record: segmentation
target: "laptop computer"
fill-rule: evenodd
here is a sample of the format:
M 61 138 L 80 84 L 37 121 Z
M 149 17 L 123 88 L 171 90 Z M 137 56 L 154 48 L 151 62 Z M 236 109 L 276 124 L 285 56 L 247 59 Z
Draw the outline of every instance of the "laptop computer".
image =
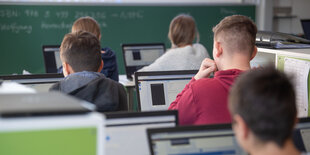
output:
M 46 73 L 58 73 L 58 67 L 59 69 L 62 65 L 62 63 L 60 59 L 60 45 L 43 45 L 42 48 L 44 60 L 45 67 Z
M 221 125 L 214 125 L 192 126 L 186 126 L 165 128 L 151 129 L 147 129 L 148 140 L 150 149 L 150 155 L 162 155 L 166 154 L 175 155 L 179 154 L 186 155 L 202 154 L 227 155 L 245 155 L 246 153 L 241 149 L 236 140 L 230 124 L 225 124 Z
M 111 155 L 121 155 L 125 154 L 132 155 L 145 155 L 149 150 L 147 139 L 146 128 L 171 127 L 175 127 L 178 123 L 178 115 L 177 111 L 157 111 L 155 112 L 123 112 L 105 113 L 106 119 L 106 125 L 105 132 L 106 130 L 105 146 L 106 154 Z
M 304 33 L 306 39 L 310 40 L 310 19 L 302 19 L 301 22 Z
M 137 93 L 138 103 L 138 110 L 142 111 L 167 110 L 171 103 L 175 100 L 177 95 L 183 90 L 185 86 L 192 78 L 198 71 L 196 70 L 185 70 L 181 71 L 167 71 L 145 72 L 135 72 L 135 84 Z
M 127 78 L 131 80 L 133 79 L 132 75 L 138 70 L 153 63 L 155 60 L 165 53 L 165 45 L 162 43 L 153 43 L 151 44 L 122 44 L 123 57 L 124 61 L 125 69 Z
M 20 75 L 16 75 L 0 76 L 0 80 L 11 81 L 26 85 L 35 89 L 37 93 L 38 92 L 48 92 L 50 87 L 57 82 L 63 79 L 64 78 L 63 74 L 58 73 L 51 73 L 47 74 L 38 74 Z
M 310 119 L 309 117 L 307 118 L 299 118 L 299 120 L 294 130 L 293 135 L 293 140 L 295 145 L 300 151 L 305 152 L 310 152 Z
M 95 109 L 94 105 L 88 102 L 81 100 L 75 98 L 58 92 L 50 92 L 48 93 L 22 94 L 1 94 L 0 97 L 1 98 L 0 103 L 0 116 L 3 117 L 35 116 L 56 115 L 77 114 L 86 113 L 91 111 Z

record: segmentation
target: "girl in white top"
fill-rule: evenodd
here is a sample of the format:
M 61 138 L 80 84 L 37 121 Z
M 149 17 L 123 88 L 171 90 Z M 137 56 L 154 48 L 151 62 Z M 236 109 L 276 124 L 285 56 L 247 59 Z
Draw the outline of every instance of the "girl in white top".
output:
M 175 17 L 170 23 L 169 32 L 168 36 L 172 44 L 172 48 L 167 51 L 152 64 L 141 69 L 138 71 L 157 71 L 180 70 L 199 70 L 202 60 L 209 56 L 208 52 L 204 46 L 198 43 L 192 44 L 196 36 L 199 41 L 199 36 L 194 19 L 188 15 L 182 14 Z

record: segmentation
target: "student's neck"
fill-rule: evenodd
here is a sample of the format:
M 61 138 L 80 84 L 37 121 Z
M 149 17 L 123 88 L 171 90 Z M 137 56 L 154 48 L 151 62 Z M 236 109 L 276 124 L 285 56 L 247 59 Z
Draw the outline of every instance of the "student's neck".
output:
M 242 70 L 246 71 L 244 70 L 249 70 L 251 68 L 250 64 L 249 60 L 250 61 L 248 57 L 228 57 L 227 59 L 223 59 L 222 62 L 223 62 L 220 67 L 221 68 L 217 68 L 220 70 L 237 69 Z
M 249 153 L 252 155 L 300 155 L 300 153 L 296 148 L 292 141 L 293 140 L 287 140 L 284 145 L 283 148 L 281 148 L 276 144 L 272 142 L 270 142 L 260 147 L 256 147 L 256 149 L 254 149 Z

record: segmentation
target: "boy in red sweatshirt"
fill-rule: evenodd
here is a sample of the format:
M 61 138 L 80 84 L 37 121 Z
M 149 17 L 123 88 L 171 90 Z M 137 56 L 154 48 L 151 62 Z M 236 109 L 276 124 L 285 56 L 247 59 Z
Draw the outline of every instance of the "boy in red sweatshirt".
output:
M 180 94 L 178 94 L 176 100 L 171 103 L 169 110 L 179 110 L 179 121 L 180 125 L 216 124 L 225 123 L 230 123 L 231 119 L 227 104 L 228 102 L 228 96 L 230 88 L 237 76 L 244 71 L 250 69 L 250 60 L 254 58 L 257 52 L 257 49 L 255 45 L 255 41 L 257 30 L 256 26 L 252 20 L 245 16 L 239 15 L 227 16 L 218 24 L 213 29 L 214 34 L 213 55 L 214 61 L 208 58 L 204 59 L 198 72 L 186 86 Z M 214 78 L 210 78 L 211 72 L 214 72 Z

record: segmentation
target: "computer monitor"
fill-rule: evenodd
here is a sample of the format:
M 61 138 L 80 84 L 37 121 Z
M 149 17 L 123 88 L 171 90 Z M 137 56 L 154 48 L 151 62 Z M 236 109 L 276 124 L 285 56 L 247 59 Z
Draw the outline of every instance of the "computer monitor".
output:
M 48 92 L 50 87 L 57 82 L 63 79 L 64 78 L 63 74 L 59 74 L 55 73 L 56 74 L 50 73 L 48 74 L 39 74 L 21 75 L 14 75 L 4 76 L 0 76 L 0 79 L 6 81 L 11 81 L 26 85 L 33 88 L 38 92 Z
M 310 19 L 302 19 L 301 22 L 304 33 L 306 39 L 310 40 Z
M 166 110 L 167 110 L 171 102 L 175 100 L 177 95 L 185 88 L 185 86 L 192 78 L 198 71 L 196 70 L 185 70 L 181 71 L 169 71 L 147 72 L 135 72 L 135 82 L 137 94 L 138 102 L 138 109 L 141 111 Z
M 104 155 L 104 121 L 104 116 L 97 113 L 88 113 L 86 114 L 72 115 L 50 116 L 21 117 L 15 118 L 0 118 L 0 155 L 43 155 L 47 154 L 56 155 Z
M 158 58 L 165 53 L 165 45 L 162 43 L 153 43 L 151 44 L 123 44 L 122 46 L 123 56 L 127 78 L 133 80 L 132 76 L 135 72 L 143 67 L 151 64 Z
M 299 121 L 296 126 L 293 133 L 293 138 L 295 146 L 301 151 L 304 152 L 310 152 L 310 118 L 300 118 Z
M 194 155 L 198 154 L 211 155 L 244 155 L 246 154 L 239 146 L 235 138 L 230 124 L 224 124 L 222 125 L 214 125 L 192 126 L 173 127 L 167 128 L 147 129 L 148 138 L 150 149 L 150 155 L 166 155 L 168 154 L 172 155 Z
M 106 135 L 105 142 L 106 146 L 105 150 L 107 155 L 126 155 L 124 154 L 133 155 L 145 155 L 149 150 L 147 141 L 146 128 L 171 127 L 175 127 L 178 123 L 178 118 L 177 111 L 157 111 L 155 112 L 125 112 L 109 113 L 105 113 L 106 117 Z
M 60 45 L 43 45 L 42 49 L 43 53 L 45 67 L 46 73 L 58 73 L 58 69 L 62 66 L 62 63 L 60 59 Z

